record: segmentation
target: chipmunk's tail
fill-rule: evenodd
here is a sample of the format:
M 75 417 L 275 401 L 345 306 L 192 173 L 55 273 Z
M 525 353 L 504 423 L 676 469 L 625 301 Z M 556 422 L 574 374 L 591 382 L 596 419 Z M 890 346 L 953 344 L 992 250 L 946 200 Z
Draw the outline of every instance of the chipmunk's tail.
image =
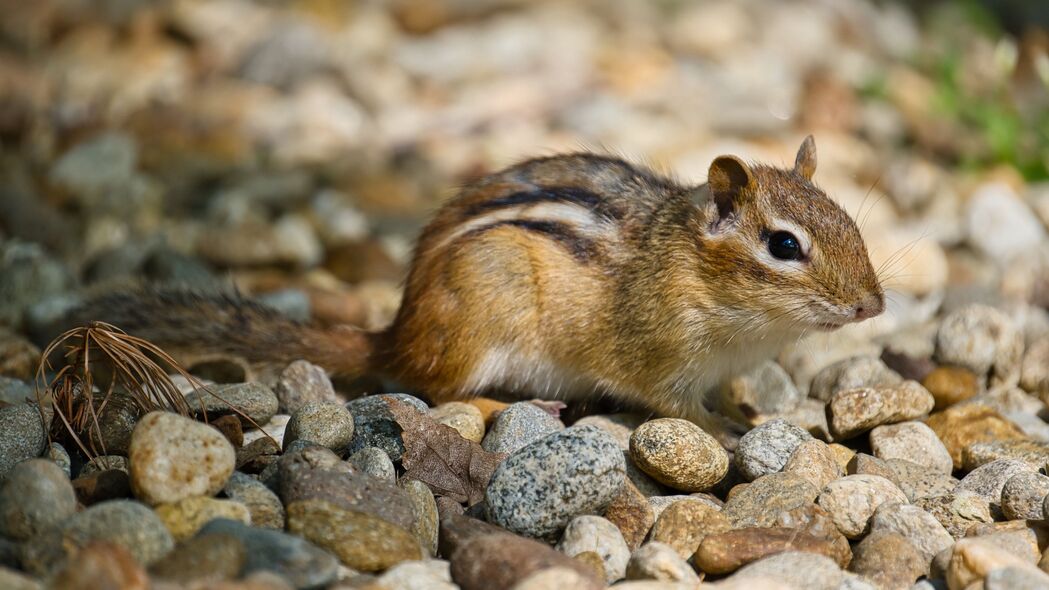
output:
M 331 373 L 344 376 L 357 376 L 368 372 L 375 334 L 351 328 L 319 329 L 290 319 L 273 309 L 234 292 L 206 292 L 183 287 L 146 287 L 107 293 L 92 297 L 68 314 L 65 323 L 70 326 L 85 325 L 94 321 L 106 322 L 132 335 L 149 341 L 178 358 L 202 358 L 218 355 L 232 355 L 253 364 L 282 366 L 294 360 L 305 359 L 324 368 Z

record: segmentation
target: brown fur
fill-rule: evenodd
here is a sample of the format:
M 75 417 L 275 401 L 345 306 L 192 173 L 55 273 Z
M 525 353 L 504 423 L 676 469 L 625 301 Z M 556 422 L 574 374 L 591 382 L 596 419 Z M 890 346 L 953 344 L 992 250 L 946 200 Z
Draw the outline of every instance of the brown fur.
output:
M 159 343 L 224 351 L 267 363 L 306 358 L 338 374 L 382 374 L 437 401 L 467 398 L 498 388 L 527 396 L 583 396 L 604 393 L 712 426 L 702 404 L 702 392 L 772 353 L 782 344 L 822 323 L 842 324 L 863 318 L 853 308 L 865 304 L 864 318 L 882 311 L 882 293 L 858 230 L 850 217 L 811 183 L 816 149 L 810 138 L 802 145 L 794 170 L 749 165 L 729 156 L 714 161 L 708 186 L 684 187 L 647 170 L 610 157 L 579 154 L 531 160 L 488 177 L 465 189 L 441 209 L 419 238 L 401 307 L 392 326 L 380 333 L 317 330 L 291 322 L 240 297 L 198 297 L 185 292 L 116 294 L 90 307 L 113 311 L 101 316 Z M 769 260 L 764 239 L 781 221 L 802 229 L 812 241 L 806 260 L 792 266 Z

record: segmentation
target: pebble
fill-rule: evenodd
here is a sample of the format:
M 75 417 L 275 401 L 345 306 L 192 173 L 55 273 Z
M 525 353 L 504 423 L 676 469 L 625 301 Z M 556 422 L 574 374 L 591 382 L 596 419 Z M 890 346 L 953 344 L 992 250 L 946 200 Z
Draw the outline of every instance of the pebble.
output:
M 987 524 L 974 525 L 966 534 L 966 538 L 980 538 L 994 543 L 997 547 L 1005 549 L 1014 555 L 1022 558 L 1030 564 L 1037 564 L 1040 560 L 1041 554 L 1039 540 L 1045 541 L 1045 532 L 1039 523 L 1028 523 L 1024 521 L 1007 521 Z
M 423 558 L 422 548 L 412 529 L 414 518 L 414 506 L 407 493 L 393 484 L 359 473 L 354 473 L 344 464 L 327 465 L 311 462 L 309 449 L 293 456 L 283 458 L 280 463 L 280 495 L 285 504 L 287 529 L 332 552 L 347 566 L 362 571 L 381 571 L 403 561 Z
M 631 482 L 626 481 L 617 496 L 616 496 L 605 510 L 604 517 L 614 524 L 620 531 L 629 549 L 634 552 L 645 539 L 655 522 L 655 514 L 647 499 Z
M 783 468 L 782 472 L 797 475 L 805 479 L 815 487 L 821 489 L 832 481 L 844 475 L 844 470 L 837 460 L 830 446 L 820 440 L 813 439 L 802 442 L 794 449 Z
M 429 416 L 439 423 L 453 428 L 465 439 L 477 443 L 481 443 L 485 435 L 485 422 L 482 414 L 476 406 L 463 402 L 447 402 L 429 410 Z
M 193 411 L 200 413 L 202 408 L 209 418 L 226 415 L 237 415 L 245 427 L 264 425 L 277 414 L 279 404 L 276 396 L 271 388 L 261 383 L 250 382 L 246 383 L 218 384 L 195 390 L 186 396 L 186 402 Z
M 19 541 L 24 541 L 47 530 L 57 528 L 77 511 L 77 498 L 67 475 L 54 462 L 43 459 L 31 459 L 17 464 L 10 472 L 0 487 L 0 535 Z
M 880 531 L 872 529 L 871 533 L 864 537 L 853 550 L 853 559 L 849 566 L 850 570 L 864 577 L 880 588 L 909 588 L 920 577 L 928 572 L 928 560 L 905 536 L 889 531 Z
M 595 590 L 604 587 L 604 582 L 598 578 L 597 573 L 584 564 L 553 549 L 545 543 L 485 527 L 475 527 L 478 523 L 467 517 L 460 517 L 442 520 L 441 538 L 459 538 L 451 550 L 442 554 L 450 554 L 452 580 L 463 590 L 486 590 L 490 588 L 514 588 L 517 583 L 523 583 L 533 588 L 570 588 L 582 590 Z M 563 571 L 551 575 L 552 580 L 545 580 L 550 585 L 544 585 L 535 580 L 525 581 L 532 575 L 554 569 Z
M 837 439 L 846 439 L 855 436 L 880 425 L 917 419 L 922 417 L 932 409 L 934 404 L 933 398 L 921 385 L 914 381 L 905 381 L 896 386 L 884 388 L 865 388 L 842 390 L 835 393 L 828 405 L 827 411 L 831 430 Z
M 196 538 L 212 535 L 221 535 L 236 538 L 244 548 L 245 562 L 243 570 L 244 575 L 262 571 L 273 571 L 297 588 L 315 588 L 324 587 L 336 580 L 340 572 L 339 562 L 333 555 L 301 537 L 275 530 L 256 528 L 233 520 L 217 519 L 204 525 Z
M 1044 516 L 1043 500 L 1049 495 L 1049 477 L 1036 472 L 1022 472 L 1014 475 L 1008 479 L 1002 489 L 1001 500 L 1001 509 L 1005 517 L 1010 520 L 1042 520 Z
M 536 441 L 510 456 L 495 469 L 486 491 L 488 520 L 515 533 L 538 538 L 556 537 L 573 517 L 584 514 L 601 514 L 620 492 L 625 480 L 625 464 L 622 452 L 611 435 L 593 425 L 569 428 Z
M 732 410 L 731 417 L 745 422 L 756 416 L 766 416 L 789 411 L 796 407 L 804 398 L 786 372 L 781 366 L 773 361 L 766 361 L 750 371 L 729 381 L 727 396 L 727 407 Z
M 36 398 L 34 388 L 28 383 L 20 379 L 13 378 L 0 374 L 0 402 L 12 405 L 35 403 Z
M 87 475 L 83 475 L 72 481 L 77 500 L 82 504 L 89 506 L 108 500 L 127 498 L 131 496 L 130 481 L 126 471 L 114 469 L 114 470 L 97 471 Z
M 127 455 L 133 430 L 142 415 L 142 411 L 137 402 L 130 395 L 117 393 L 111 396 L 105 407 L 98 416 L 99 428 L 99 434 L 89 430 L 91 441 L 99 448 L 104 449 L 105 454 L 118 456 Z
M 794 451 L 801 444 L 814 438 L 806 431 L 782 419 L 776 419 L 764 423 L 749 431 L 740 438 L 734 457 L 736 467 L 746 480 L 751 481 L 765 475 L 781 471 Z
M 129 552 L 138 563 L 147 566 L 168 553 L 174 546 L 174 539 L 159 517 L 146 506 L 138 502 L 123 500 L 114 500 L 97 504 L 72 516 L 66 523 L 62 530 L 62 538 L 66 546 L 83 547 L 93 541 L 106 541 L 121 546 Z
M 950 453 L 955 469 L 963 468 L 963 452 L 965 448 L 976 443 L 989 442 L 1001 442 L 1027 439 L 1026 435 L 1017 426 L 1000 415 L 997 411 L 982 405 L 972 404 L 952 406 L 943 411 L 930 415 L 926 423 L 935 433 Z
M 212 496 L 222 489 L 234 469 L 236 454 L 231 444 L 219 432 L 205 424 L 172 413 L 151 412 L 140 420 L 133 433 L 129 453 L 130 486 L 136 497 L 151 505 L 176 502 L 192 496 Z
M 1036 567 L 1018 556 L 1003 548 L 997 546 L 992 540 L 983 538 L 966 538 L 958 541 L 953 547 L 946 573 L 946 578 L 949 588 L 956 589 L 966 588 L 971 584 L 981 580 L 992 571 L 1008 567 L 1015 567 L 1034 571 L 1038 571 Z
M 749 563 L 783 551 L 800 551 L 824 555 L 833 559 L 841 567 L 847 566 L 852 556 L 846 544 L 842 552 L 843 547 L 826 540 L 795 529 L 780 527 L 747 527 L 735 530 L 709 534 L 704 537 L 693 558 L 693 562 L 698 569 L 709 574 L 724 574 L 732 572 Z
M 100 455 L 91 459 L 81 467 L 79 474 L 81 477 L 94 473 L 113 469 L 123 471 L 126 473 L 130 470 L 128 458 L 120 455 Z
M 293 414 L 307 403 L 338 403 L 338 398 L 334 390 L 332 383 L 324 369 L 304 360 L 296 360 L 289 364 L 281 373 L 273 389 L 278 401 L 278 412 L 288 414 Z
M 457 586 L 451 581 L 450 562 L 437 559 L 430 559 L 423 561 L 415 561 L 403 562 L 391 568 L 378 577 L 374 582 L 375 589 L 408 590 L 458 590 Z
M 162 504 L 153 508 L 157 515 L 164 523 L 176 541 L 180 542 L 194 535 L 205 523 L 217 518 L 223 518 L 240 521 L 251 525 L 251 515 L 246 505 L 232 500 L 223 500 L 206 497 L 190 497 L 171 504 Z
M 716 484 L 728 473 L 728 455 L 716 439 L 691 422 L 682 419 L 662 418 L 644 423 L 635 430 L 630 439 L 630 456 L 640 469 L 661 483 L 682 491 L 706 491 Z
M 233 536 L 219 533 L 199 534 L 186 542 L 181 543 L 172 551 L 151 566 L 150 573 L 153 577 L 176 584 L 187 585 L 197 582 L 231 580 L 239 576 L 244 568 L 247 559 L 245 547 Z
M 923 564 L 926 568 L 938 553 L 949 547 L 955 542 L 951 535 L 933 515 L 918 506 L 896 502 L 888 502 L 880 505 L 870 520 L 870 534 L 881 533 L 896 533 L 907 539 L 923 558 Z
M 1011 566 L 994 569 L 988 572 L 983 581 L 984 590 L 1042 590 L 1049 587 L 1049 574 L 1035 569 Z
M 973 304 L 949 313 L 942 321 L 936 339 L 936 356 L 940 363 L 965 367 L 979 376 L 989 376 L 989 386 L 1014 386 L 1018 383 L 1024 343 L 1022 335 L 1003 312 L 985 305 Z
M 14 465 L 25 460 L 41 456 L 47 446 L 47 439 L 45 427 L 41 420 L 41 416 L 36 405 L 23 403 L 4 407 L 0 407 L 0 481 L 4 480 Z
M 726 531 L 732 528 L 732 523 L 721 511 L 707 503 L 693 499 L 686 499 L 674 503 L 668 507 L 658 516 L 649 536 L 650 540 L 665 544 L 675 550 L 681 558 L 687 559 L 692 556 L 706 535 Z
M 353 438 L 354 428 L 354 419 L 344 405 L 337 402 L 323 401 L 310 401 L 302 404 L 292 415 L 287 425 L 283 440 L 283 446 L 285 450 L 292 442 L 300 440 L 310 441 L 338 453 L 342 453 L 350 444 Z
M 481 444 L 483 449 L 489 452 L 510 454 L 550 434 L 564 430 L 565 426 L 561 421 L 536 405 L 529 402 L 518 402 L 510 405 L 499 413 Z
M 373 447 L 367 447 L 358 451 L 346 460 L 346 461 L 362 472 L 380 480 L 387 481 L 392 483 L 396 481 L 396 470 L 390 458 L 380 449 Z
M 894 482 L 907 496 L 912 503 L 920 498 L 945 494 L 954 490 L 958 482 L 953 476 L 928 469 L 927 467 L 902 459 L 889 459 L 884 462 L 891 472 L 887 478 Z
M 736 527 L 753 527 L 774 526 L 780 513 L 811 505 L 820 494 L 820 490 L 798 475 L 786 473 L 774 473 L 756 479 L 739 492 L 729 496 L 722 512 Z
M 989 501 L 974 493 L 966 491 L 923 498 L 916 501 L 915 505 L 923 509 L 936 518 L 948 533 L 955 539 L 963 538 L 970 527 L 976 524 L 993 522 Z
M 622 413 L 604 415 L 598 414 L 586 416 L 578 420 L 573 424 L 578 426 L 590 424 L 603 429 L 613 436 L 624 451 L 628 451 L 630 437 L 635 429 L 646 421 L 636 414 Z
M 829 402 L 837 392 L 853 389 L 891 387 L 897 385 L 903 381 L 902 377 L 887 366 L 879 358 L 872 356 L 861 356 L 842 360 L 825 367 L 814 377 L 809 390 L 809 396 L 824 402 Z
M 600 557 L 604 578 L 610 584 L 624 577 L 630 556 L 630 551 L 622 535 L 613 523 L 599 516 L 583 515 L 573 518 L 566 527 L 556 549 L 571 557 L 586 552 L 594 552 Z
M 0 566 L 0 587 L 10 590 L 43 590 L 44 586 L 41 582 L 29 576 L 8 567 Z
M 24 383 L 33 380 L 40 361 L 41 351 L 27 339 L 16 333 L 0 327 L 0 378 L 0 399 L 12 403 L 24 403 L 27 399 L 35 401 L 35 395 L 31 387 L 28 398 L 9 398 L 4 383 L 13 380 L 20 380 Z
M 400 427 L 389 410 L 386 399 L 395 399 L 406 403 L 425 413 L 429 407 L 421 400 L 408 394 L 383 394 L 363 397 L 350 401 L 346 405 L 354 419 L 354 435 L 348 451 L 351 454 L 366 447 L 376 447 L 382 449 L 395 463 L 400 461 L 404 450 Z
M 917 463 L 935 472 L 949 475 L 953 469 L 953 461 L 949 452 L 933 431 L 923 422 L 904 422 L 898 424 L 878 426 L 870 431 L 870 443 L 874 456 L 884 460 L 895 459 L 903 459 Z
M 1022 358 L 1021 369 L 1020 386 L 1026 391 L 1039 396 L 1044 400 L 1049 392 L 1049 337 L 1042 337 L 1029 345 Z
M 923 378 L 921 382 L 935 399 L 934 409 L 940 410 L 971 398 L 979 394 L 981 389 L 981 378 L 966 367 L 941 366 L 934 369 Z
M 962 454 L 964 470 L 970 471 L 980 466 L 998 459 L 1009 459 L 1027 463 L 1034 470 L 1043 469 L 1049 462 L 1049 442 L 1036 441 L 1021 439 L 971 443 L 964 448 Z
M 438 546 L 439 520 L 438 507 L 434 495 L 426 485 L 416 480 L 402 480 L 400 485 L 407 494 L 412 504 L 413 510 L 413 521 L 411 529 L 430 557 L 436 555 Z
M 224 486 L 223 491 L 228 498 L 246 506 L 250 514 L 250 521 L 253 526 L 281 530 L 285 528 L 285 516 L 284 507 L 277 495 L 262 483 L 249 475 L 235 471 Z
M 1012 186 L 1004 181 L 990 181 L 977 187 L 965 206 L 966 229 L 968 236 L 968 244 L 976 251 L 999 264 L 1005 264 L 1016 256 L 1028 253 L 1037 248 L 1046 237 L 1046 231 L 1038 218 Z
M 641 546 L 632 553 L 627 564 L 625 576 L 627 580 L 654 580 L 662 582 L 685 584 L 694 587 L 699 585 L 700 580 L 693 568 L 672 547 L 657 541 L 651 541 Z
M 730 578 L 736 582 L 744 582 L 739 588 L 766 588 L 752 583 L 751 578 L 767 578 L 792 589 L 819 590 L 842 590 L 845 576 L 834 560 L 822 555 L 797 551 L 788 551 L 770 556 L 751 563 L 738 570 L 736 574 Z M 767 588 L 775 588 L 778 586 L 767 586 Z
M 67 479 L 71 477 L 72 471 L 71 459 L 65 448 L 60 444 L 56 442 L 51 442 L 48 446 L 45 456 L 53 462 L 60 468 Z
M 823 489 L 818 498 L 818 505 L 828 511 L 840 532 L 850 539 L 858 539 L 867 529 L 869 520 L 879 506 L 886 502 L 908 502 L 906 495 L 892 482 L 880 476 L 860 474 L 847 476 L 832 482 Z
M 48 587 L 57 590 L 92 590 L 96 588 L 117 588 L 131 590 L 147 590 L 151 584 L 147 574 L 127 549 L 121 546 L 106 542 L 94 541 L 72 553 L 68 561 L 49 581 Z
M 985 464 L 971 471 L 959 482 L 954 491 L 959 492 L 967 491 L 972 492 L 980 496 L 990 504 L 993 515 L 999 510 L 1002 497 L 1002 492 L 1006 482 L 1016 474 L 1032 471 L 1026 463 L 1004 459 Z

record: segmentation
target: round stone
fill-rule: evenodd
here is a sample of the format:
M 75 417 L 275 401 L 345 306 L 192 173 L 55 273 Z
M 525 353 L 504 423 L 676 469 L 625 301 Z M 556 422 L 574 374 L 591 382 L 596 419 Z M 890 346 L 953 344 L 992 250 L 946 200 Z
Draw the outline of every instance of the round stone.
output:
M 663 582 L 687 584 L 690 588 L 701 585 L 699 578 L 691 566 L 671 547 L 663 543 L 653 541 L 647 543 L 636 550 L 631 556 L 626 568 L 626 578 L 630 580 L 652 580 Z
M 601 514 L 620 492 L 625 480 L 625 461 L 622 452 L 611 435 L 593 425 L 569 428 L 541 439 L 511 455 L 496 468 L 486 490 L 487 508 L 490 521 L 513 532 L 531 537 L 555 538 L 574 517 L 585 514 Z
M 223 489 L 224 494 L 230 499 L 238 502 L 246 506 L 251 516 L 250 522 L 252 526 L 283 530 L 285 525 L 285 514 L 283 505 L 275 493 L 257 479 L 238 471 L 232 474 Z
M 844 475 L 844 471 L 838 462 L 830 446 L 820 440 L 812 439 L 800 443 L 790 455 L 783 469 L 783 473 L 792 473 L 805 479 L 818 489 L 821 489 L 830 482 Z
M 13 466 L 22 461 L 41 456 L 47 444 L 46 425 L 42 421 L 40 413 L 35 405 L 21 403 L 0 408 L 0 482 L 4 479 Z
M 402 430 L 389 409 L 387 400 L 394 399 L 408 404 L 425 413 L 428 409 L 426 403 L 416 397 L 405 394 L 383 394 L 363 397 L 350 401 L 346 405 L 354 420 L 354 432 L 353 439 L 348 450 L 351 454 L 366 447 L 376 447 L 382 449 L 392 461 L 399 462 L 404 451 L 401 435 Z
M 927 567 L 936 555 L 953 544 L 954 540 L 949 533 L 932 514 L 916 505 L 894 502 L 888 502 L 880 505 L 875 511 L 870 520 L 870 534 L 881 533 L 892 533 L 901 535 L 909 541 L 922 557 Z
M 210 418 L 227 415 L 238 415 L 245 427 L 266 424 L 278 411 L 278 400 L 272 389 L 260 383 L 249 382 L 218 385 L 211 385 L 196 390 L 188 394 L 185 399 L 189 408 L 199 416 L 206 415 Z
M 77 500 L 73 487 L 65 473 L 52 461 L 41 459 L 32 459 L 18 464 L 12 469 L 0 489 L 0 535 L 16 540 L 24 541 L 45 531 L 56 528 L 76 512 Z
M 879 506 L 886 502 L 895 502 L 908 503 L 907 497 L 897 486 L 887 479 L 874 475 L 851 475 L 831 482 L 825 487 L 818 498 L 818 504 L 828 512 L 841 533 L 852 540 L 860 537 L 867 529 L 869 520 Z
M 1049 495 L 1049 477 L 1035 472 L 1021 472 L 1010 477 L 1006 482 L 1002 490 L 1001 501 L 1001 508 L 1005 517 L 1010 520 L 1040 520 L 1044 518 L 1044 511 L 1043 506 L 1045 498 Z
M 485 425 L 482 413 L 476 406 L 463 402 L 448 402 L 432 408 L 429 412 L 430 416 L 439 423 L 453 428 L 465 439 L 479 443 L 485 438 Z
M 354 419 L 344 405 L 337 402 L 321 401 L 311 401 L 303 404 L 293 413 L 286 427 L 283 442 L 284 450 L 293 442 L 300 440 L 309 441 L 340 453 L 348 447 L 353 437 L 354 429 Z
M 828 402 L 839 391 L 862 388 L 890 387 L 898 384 L 903 381 L 902 377 L 887 366 L 879 358 L 872 356 L 860 356 L 842 360 L 825 367 L 814 377 L 809 390 L 809 396 L 820 401 Z
M 141 503 L 125 500 L 114 500 L 99 503 L 71 517 L 63 529 L 63 538 L 78 547 L 82 547 L 93 541 L 107 541 L 121 546 L 130 552 L 140 564 L 149 565 L 169 552 L 174 546 L 174 539 L 164 524 L 154 512 Z
M 673 503 L 661 512 L 651 531 L 650 540 L 660 542 L 674 549 L 682 559 L 690 558 L 707 535 L 726 531 L 732 529 L 732 523 L 721 511 L 705 502 L 690 498 Z
M 776 526 L 781 513 L 810 506 L 821 492 L 807 480 L 793 473 L 774 473 L 758 478 L 738 491 L 730 494 L 722 512 L 737 527 L 761 527 Z
M 690 421 L 671 418 L 663 418 L 644 423 L 635 430 L 630 439 L 630 455 L 636 465 L 643 471 L 665 485 L 684 491 L 705 491 L 717 484 L 728 473 L 728 456 L 717 440 Z
M 176 541 L 182 541 L 192 536 L 206 523 L 217 518 L 223 518 L 240 521 L 251 525 L 251 516 L 247 506 L 232 500 L 223 500 L 206 497 L 190 497 L 175 503 L 156 506 L 154 510 L 167 527 Z
M 485 451 L 510 454 L 552 433 L 564 430 L 564 424 L 558 419 L 531 402 L 519 402 L 510 405 L 497 416 L 490 430 L 481 443 Z
M 334 403 L 338 402 L 332 383 L 324 369 L 304 360 L 296 360 L 287 366 L 282 372 L 274 388 L 274 392 L 278 400 L 278 408 L 281 413 L 293 414 L 304 405 L 311 402 L 327 402 Z
M 221 433 L 205 424 L 172 413 L 152 412 L 140 420 L 132 436 L 129 455 L 130 483 L 134 495 L 150 505 L 175 502 L 194 496 L 212 496 L 222 489 L 234 469 L 236 455 L 232 446 Z
M 624 577 L 630 552 L 622 535 L 615 525 L 600 516 L 584 515 L 575 518 L 567 524 L 561 539 L 556 548 L 563 553 L 571 557 L 587 552 L 594 552 L 599 556 L 605 580 L 610 584 Z
M 991 386 L 1014 385 L 1019 381 L 1024 341 L 1023 337 L 1006 314 L 987 305 L 973 304 L 954 311 L 944 318 L 936 337 L 936 355 L 939 361 L 944 364 L 961 366 L 969 369 L 979 376 L 989 375 Z
M 396 471 L 392 462 L 386 453 L 380 449 L 375 447 L 366 447 L 353 454 L 347 461 L 357 469 L 375 478 L 392 483 L 396 481 Z
M 245 559 L 242 575 L 263 571 L 276 573 L 294 588 L 320 588 L 328 586 L 338 577 L 341 568 L 336 557 L 303 538 L 280 531 L 249 526 L 237 521 L 222 519 L 216 519 L 204 525 L 195 539 L 211 536 L 231 537 L 237 540 L 243 548 Z
M 782 419 L 776 419 L 764 423 L 744 434 L 740 439 L 734 457 L 735 464 L 739 471 L 749 482 L 761 476 L 781 471 L 791 455 L 801 443 L 814 439 L 810 433 Z
M 897 424 L 878 426 L 870 432 L 870 443 L 874 456 L 884 460 L 895 459 L 904 459 L 926 467 L 935 472 L 949 475 L 953 469 L 953 462 L 950 454 L 938 437 L 926 424 L 919 422 L 905 422 Z
M 413 521 L 411 529 L 429 555 L 433 556 L 437 554 L 437 548 L 440 518 L 436 501 L 432 492 L 425 484 L 416 480 L 402 480 L 401 487 L 407 494 L 412 503 Z

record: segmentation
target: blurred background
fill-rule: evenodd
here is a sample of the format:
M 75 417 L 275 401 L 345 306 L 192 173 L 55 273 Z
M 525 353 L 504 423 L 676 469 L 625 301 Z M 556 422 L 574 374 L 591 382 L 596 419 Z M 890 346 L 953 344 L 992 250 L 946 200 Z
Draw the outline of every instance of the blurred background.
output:
M 297 317 L 378 327 L 391 318 L 415 236 L 431 212 L 464 182 L 527 157 L 580 149 L 604 150 L 642 161 L 688 182 L 703 182 L 711 159 L 722 152 L 787 165 L 805 134 L 815 133 L 820 158 L 816 181 L 862 222 L 876 264 L 889 267 L 893 309 L 883 329 L 926 318 L 953 301 L 1016 296 L 1044 314 L 1049 297 L 1046 244 L 1049 194 L 1049 3 L 1037 0 L 934 1 L 844 0 L 617 0 L 541 1 L 507 0 L 95 0 L 7 1 L 0 27 L 0 323 L 30 333 L 76 301 L 81 288 L 145 279 L 202 284 L 232 282 Z

